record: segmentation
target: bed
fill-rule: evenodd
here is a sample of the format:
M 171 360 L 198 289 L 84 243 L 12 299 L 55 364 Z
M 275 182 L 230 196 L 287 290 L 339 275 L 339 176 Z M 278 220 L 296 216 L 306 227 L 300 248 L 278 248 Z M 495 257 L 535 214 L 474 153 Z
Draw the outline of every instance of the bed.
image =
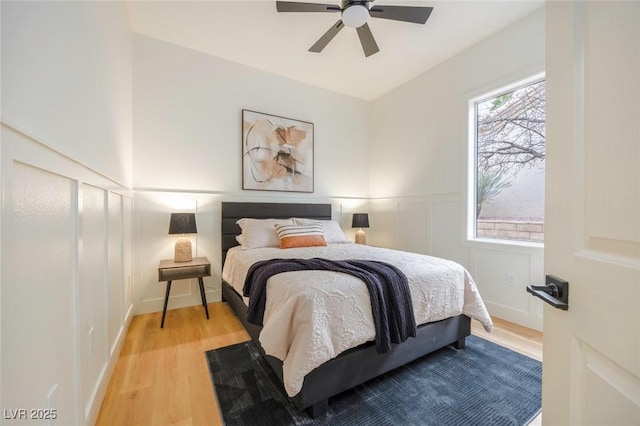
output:
M 243 297 L 236 278 L 231 277 L 246 275 L 246 266 L 257 260 L 273 257 L 297 257 L 296 249 L 261 248 L 254 250 L 240 250 L 237 238 L 242 232 L 236 221 L 245 218 L 286 220 L 292 218 L 322 221 L 331 221 L 331 204 L 263 203 L 247 203 L 223 202 L 221 219 L 223 276 L 222 291 L 223 301 L 228 303 L 281 381 L 295 406 L 301 410 L 309 408 L 312 417 L 318 417 L 327 410 L 330 397 L 448 345 L 463 349 L 465 345 L 465 339 L 470 333 L 470 317 L 464 313 L 423 323 L 418 322 L 417 335 L 400 344 L 394 344 L 389 352 L 379 353 L 374 342 L 366 341 L 346 349 L 337 347 L 338 354 L 324 354 L 324 348 L 318 351 L 318 360 L 304 371 L 304 376 L 291 381 L 291 363 L 274 345 L 262 344 L 259 337 L 264 327 L 250 323 L 247 319 L 247 299 Z M 350 244 L 341 244 L 339 251 L 364 256 L 393 257 L 399 252 Z M 478 294 L 471 311 L 482 322 L 486 330 L 491 328 L 491 321 Z M 334 252 L 328 247 L 309 248 L 310 256 L 324 257 Z M 244 269 L 234 263 L 234 258 L 243 259 Z M 477 291 L 470 277 L 465 276 L 472 291 Z M 270 283 L 272 293 L 275 297 L 274 284 Z M 302 340 L 314 340 L 303 335 Z M 288 275 L 298 280 L 300 276 Z M 300 274 L 303 272 L 293 272 L 287 274 Z M 408 256 L 422 256 L 404 253 Z M 466 274 L 463 268 L 455 264 Z M 272 333 L 266 329 L 265 334 Z

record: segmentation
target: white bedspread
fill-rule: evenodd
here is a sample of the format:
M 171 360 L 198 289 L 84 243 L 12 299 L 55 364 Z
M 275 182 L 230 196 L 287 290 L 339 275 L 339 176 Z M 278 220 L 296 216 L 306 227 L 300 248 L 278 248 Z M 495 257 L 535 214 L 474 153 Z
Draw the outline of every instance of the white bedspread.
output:
M 295 396 L 301 389 L 305 375 L 320 365 L 346 350 L 376 339 L 368 291 L 365 284 L 357 278 L 340 273 L 324 271 L 299 271 L 274 275 L 267 283 L 267 294 L 263 328 L 259 339 L 266 353 L 283 361 L 284 386 L 289 396 Z M 382 261 L 398 266 L 408 277 L 417 325 L 463 314 L 479 321 L 488 332 L 492 330 L 492 322 L 475 284 L 468 272 L 460 265 L 454 262 L 429 256 L 356 244 L 334 244 L 324 247 L 298 248 L 289 249 L 263 248 L 244 250 L 236 247 L 228 251 L 222 277 L 241 294 L 247 272 L 253 263 L 272 258 L 292 258 L 361 259 Z

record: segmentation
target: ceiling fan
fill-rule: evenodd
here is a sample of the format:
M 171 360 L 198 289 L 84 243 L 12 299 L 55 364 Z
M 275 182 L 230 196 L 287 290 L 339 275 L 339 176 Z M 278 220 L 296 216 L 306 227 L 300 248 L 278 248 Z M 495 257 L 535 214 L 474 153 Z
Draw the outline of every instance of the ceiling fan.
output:
M 342 7 L 336 5 L 298 2 L 276 1 L 277 12 L 341 12 L 341 17 L 308 51 L 320 53 L 344 26 L 356 29 L 366 57 L 376 53 L 380 50 L 366 21 L 371 17 L 421 24 L 425 24 L 432 11 L 433 7 L 407 6 L 368 6 L 375 0 L 342 0 Z

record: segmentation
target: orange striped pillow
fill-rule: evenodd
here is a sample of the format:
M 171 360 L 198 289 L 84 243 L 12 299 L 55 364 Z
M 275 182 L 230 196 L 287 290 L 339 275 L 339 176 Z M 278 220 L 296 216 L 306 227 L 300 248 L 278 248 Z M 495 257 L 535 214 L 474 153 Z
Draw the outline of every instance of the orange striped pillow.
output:
M 280 248 L 284 249 L 287 248 L 303 247 L 326 246 L 322 226 L 318 224 L 302 225 L 284 225 L 276 224 L 275 227 L 280 243 Z

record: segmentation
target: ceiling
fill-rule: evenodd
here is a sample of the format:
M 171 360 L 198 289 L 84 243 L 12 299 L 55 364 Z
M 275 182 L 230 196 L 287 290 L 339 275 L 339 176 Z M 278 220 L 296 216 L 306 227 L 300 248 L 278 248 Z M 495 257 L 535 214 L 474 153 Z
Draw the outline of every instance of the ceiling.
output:
M 312 53 L 307 51 L 340 17 L 340 13 L 277 13 L 274 0 L 244 1 L 215 1 L 134 1 L 127 4 L 131 27 L 134 32 L 333 91 L 366 100 L 372 100 L 399 86 L 493 33 L 520 19 L 543 5 L 544 0 L 524 1 L 513 0 L 493 1 L 427 1 L 376 0 L 375 5 L 400 5 L 433 6 L 433 12 L 425 25 L 370 18 L 368 22 L 380 49 L 378 53 L 365 59 L 356 31 L 345 27 L 321 53 Z M 340 0 L 316 0 L 312 2 L 340 5 Z

